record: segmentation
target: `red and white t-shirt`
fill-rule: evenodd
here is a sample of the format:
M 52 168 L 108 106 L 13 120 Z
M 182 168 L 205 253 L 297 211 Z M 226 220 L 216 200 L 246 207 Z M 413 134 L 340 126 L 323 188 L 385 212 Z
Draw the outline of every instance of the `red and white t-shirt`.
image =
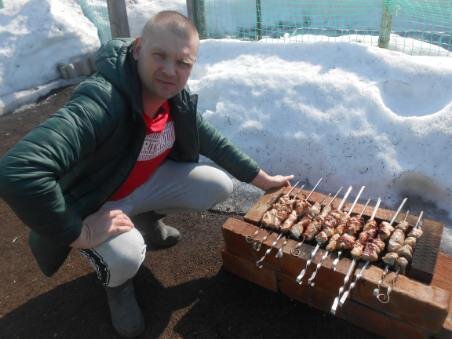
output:
M 114 194 L 110 198 L 110 200 L 119 200 L 127 196 L 149 179 L 151 176 L 170 153 L 175 141 L 175 133 L 174 124 L 170 112 L 170 107 L 167 100 L 160 108 L 156 116 L 152 119 L 145 114 L 143 115 L 146 126 L 146 136 L 141 150 L 136 163 L 133 169 L 126 180 Z

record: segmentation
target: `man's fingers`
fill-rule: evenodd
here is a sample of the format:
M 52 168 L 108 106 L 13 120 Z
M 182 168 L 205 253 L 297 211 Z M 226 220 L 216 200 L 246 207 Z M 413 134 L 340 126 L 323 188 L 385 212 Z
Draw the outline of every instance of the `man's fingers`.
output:
M 108 214 L 109 216 L 113 218 L 114 217 L 118 215 L 124 214 L 125 213 L 121 210 L 117 209 L 118 210 L 110 210 Z
M 122 226 L 117 226 L 115 227 L 111 230 L 113 234 L 121 234 L 129 231 L 134 227 Z
M 115 226 L 126 226 L 132 228 L 134 227 L 134 225 L 132 221 L 128 219 L 121 218 L 115 218 L 114 223 Z

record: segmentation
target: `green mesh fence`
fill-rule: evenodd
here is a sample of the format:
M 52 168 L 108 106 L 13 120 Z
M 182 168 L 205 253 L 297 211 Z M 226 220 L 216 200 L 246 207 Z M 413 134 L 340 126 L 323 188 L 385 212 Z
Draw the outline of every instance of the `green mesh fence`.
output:
M 223 38 L 227 37 L 254 40 L 274 41 L 283 39 L 288 42 L 331 41 L 354 41 L 397 50 L 411 54 L 452 56 L 452 0 L 283 0 L 196 0 L 194 8 L 194 18 L 203 38 Z
M 107 3 L 107 0 L 77 0 L 82 9 L 85 16 L 96 26 L 101 44 L 104 44 L 112 38 L 111 34 Z

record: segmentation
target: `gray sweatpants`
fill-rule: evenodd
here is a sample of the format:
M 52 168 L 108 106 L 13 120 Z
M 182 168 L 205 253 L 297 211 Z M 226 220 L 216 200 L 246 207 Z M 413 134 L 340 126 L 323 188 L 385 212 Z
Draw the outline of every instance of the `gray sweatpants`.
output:
M 167 214 L 185 210 L 206 210 L 225 199 L 232 193 L 233 185 L 231 180 L 226 173 L 212 166 L 193 163 L 182 163 L 166 160 L 158 169 L 149 180 L 124 199 L 106 202 L 99 210 L 109 210 L 120 209 L 131 218 L 145 212 L 152 211 L 163 214 Z M 143 237 L 137 229 L 133 229 L 129 231 L 113 237 L 94 248 L 80 251 L 90 262 L 103 285 L 111 287 L 119 286 L 136 274 L 145 257 L 146 247 Z

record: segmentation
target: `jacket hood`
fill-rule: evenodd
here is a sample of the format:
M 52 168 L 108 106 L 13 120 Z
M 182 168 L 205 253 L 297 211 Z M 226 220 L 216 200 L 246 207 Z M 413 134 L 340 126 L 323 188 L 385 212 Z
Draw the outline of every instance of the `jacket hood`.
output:
M 109 41 L 98 51 L 95 61 L 97 71 L 104 77 L 132 103 L 134 110 L 141 112 L 141 81 L 138 74 L 137 67 L 137 63 L 133 57 L 132 43 L 135 40 L 131 38 L 117 38 Z

